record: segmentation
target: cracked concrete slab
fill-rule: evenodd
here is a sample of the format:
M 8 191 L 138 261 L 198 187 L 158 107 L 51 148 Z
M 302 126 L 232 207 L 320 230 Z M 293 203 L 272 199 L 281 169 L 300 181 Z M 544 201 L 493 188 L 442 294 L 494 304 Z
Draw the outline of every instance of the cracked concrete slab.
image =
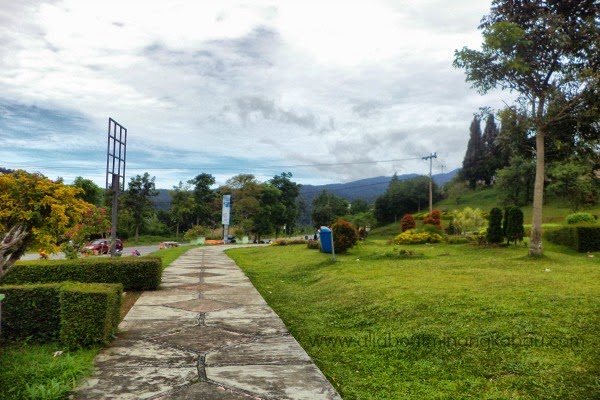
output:
M 177 308 L 190 311 L 199 312 L 204 312 L 221 310 L 234 307 L 237 305 L 209 299 L 194 299 L 192 300 L 181 301 L 172 303 L 165 304 L 169 307 Z
M 193 367 L 177 368 L 153 367 L 119 368 L 115 367 L 109 369 L 105 368 L 97 371 L 96 375 L 85 382 L 74 391 L 72 397 L 76 399 L 97 400 L 116 399 L 121 400 L 150 399 L 162 393 L 170 392 L 174 389 L 194 382 L 198 380 L 197 368 Z
M 327 399 L 340 400 L 339 395 L 288 331 L 282 321 L 267 304 L 240 269 L 223 252 L 226 246 L 193 248 L 173 262 L 163 275 L 163 282 L 157 291 L 143 293 L 119 326 L 119 337 L 96 356 L 96 373 L 74 391 L 71 399 L 160 399 L 165 400 L 194 399 L 221 400 Z
M 261 400 L 261 398 L 230 389 L 225 387 L 207 382 L 199 382 L 182 388 L 164 396 L 158 397 L 155 400 L 196 400 L 200 399 L 223 400 Z
M 98 354 L 95 360 L 96 368 L 102 368 L 106 366 L 118 365 L 119 368 L 156 367 L 166 367 L 170 368 L 183 367 L 195 367 L 197 364 L 197 358 L 195 352 L 181 350 L 167 345 L 148 340 L 131 340 L 117 339 L 108 347 Z
M 259 396 L 267 396 L 279 399 L 320 400 L 339 399 L 338 394 L 314 365 L 257 365 L 214 367 L 206 370 L 208 379 L 228 386 L 238 388 L 248 392 L 255 393 Z
M 196 320 L 198 317 L 198 313 L 190 311 L 173 308 L 165 306 L 155 305 L 141 305 L 132 307 L 126 316 L 125 320 L 155 319 L 170 320 Z
M 251 365 L 282 364 L 297 363 L 295 364 L 312 363 L 312 361 L 303 349 L 291 335 L 271 337 L 261 337 L 256 340 L 230 346 L 209 352 L 206 356 L 205 363 L 206 367 L 229 365 Z
M 233 332 L 214 327 L 200 326 L 195 326 L 181 331 L 153 338 L 153 340 L 176 348 L 194 352 L 198 354 L 204 354 L 210 351 L 245 342 L 251 340 L 251 336 Z

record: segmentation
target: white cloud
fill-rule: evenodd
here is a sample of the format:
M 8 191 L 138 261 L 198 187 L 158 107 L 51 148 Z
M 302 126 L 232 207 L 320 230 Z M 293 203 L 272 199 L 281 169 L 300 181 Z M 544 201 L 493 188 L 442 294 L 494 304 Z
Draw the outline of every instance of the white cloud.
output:
M 46 163 L 42 150 L 65 151 L 62 159 L 88 166 L 89 151 L 97 151 L 96 159 L 103 159 L 107 117 L 112 117 L 128 128 L 128 160 L 135 169 L 155 171 L 158 186 L 169 187 L 205 171 L 221 177 L 246 172 L 268 177 L 281 172 L 285 166 L 387 160 L 404 161 L 322 167 L 295 167 L 290 169 L 307 183 L 356 179 L 396 172 L 425 172 L 421 157 L 435 151 L 449 168 L 459 167 L 463 157 L 472 113 L 483 105 L 502 106 L 498 94 L 481 97 L 467 87 L 463 73 L 452 68 L 453 51 L 466 45 L 476 48 L 482 39 L 476 28 L 490 1 L 462 0 L 450 3 L 442 0 L 252 1 L 199 2 L 150 0 L 142 2 L 71 0 L 34 2 L 13 2 L 0 8 L 0 104 L 14 105 L 18 118 L 5 119 L 0 127 L 11 134 L 11 152 L 2 160 L 15 166 L 21 158 L 31 164 L 31 152 L 39 148 L 39 165 Z M 25 111 L 31 106 L 58 117 L 36 120 Z M 41 135 L 47 135 L 47 142 L 26 145 Z M 69 122 L 69 116 L 76 116 L 78 123 Z M 95 170 L 105 168 L 101 161 Z M 79 160 L 76 153 L 87 154 Z

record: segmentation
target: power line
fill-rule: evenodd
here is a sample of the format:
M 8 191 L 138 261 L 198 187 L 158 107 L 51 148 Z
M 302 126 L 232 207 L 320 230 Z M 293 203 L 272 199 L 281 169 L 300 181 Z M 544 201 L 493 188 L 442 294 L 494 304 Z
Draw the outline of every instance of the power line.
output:
M 415 158 L 410 158 L 386 160 L 362 161 L 331 163 L 284 165 L 277 165 L 253 166 L 254 169 L 294 168 L 307 167 L 336 166 L 359 165 L 373 164 L 406 161 L 418 160 L 422 157 L 413 157 Z M 211 169 L 231 169 L 231 167 L 213 166 L 204 165 L 206 166 L 180 167 L 154 167 L 150 168 L 138 167 L 129 167 L 128 170 L 158 170 L 169 171 L 188 170 Z M 42 166 L 34 165 L 23 165 L 11 163 L 4 163 L 7 164 L 14 164 L 11 168 L 36 169 L 62 169 L 95 170 L 98 168 L 94 166 L 84 167 L 86 166 L 50 166 L 46 165 Z

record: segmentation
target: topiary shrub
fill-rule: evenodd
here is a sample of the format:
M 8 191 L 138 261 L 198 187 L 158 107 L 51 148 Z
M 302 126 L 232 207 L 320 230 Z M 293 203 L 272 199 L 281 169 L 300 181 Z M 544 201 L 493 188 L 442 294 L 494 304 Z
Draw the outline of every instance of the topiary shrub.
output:
M 502 224 L 503 214 L 501 208 L 493 208 L 490 212 L 490 216 L 489 223 L 487 231 L 487 241 L 490 243 L 499 243 L 503 242 L 504 238 L 504 233 L 502 228 Z
M 436 243 L 443 241 L 443 237 L 437 233 L 424 231 L 426 232 L 420 232 L 420 233 L 415 230 L 409 230 L 404 232 L 397 236 L 394 240 L 394 244 L 413 244 Z
M 14 339 L 18 340 L 27 338 L 42 342 L 55 340 L 58 336 L 60 323 L 58 290 L 61 284 L 56 283 L 52 284 L 20 285 L 12 285 L 0 286 L 0 291 L 6 296 L 2 303 L 1 329 L 3 338 Z
M 342 219 L 338 219 L 331 227 L 331 229 L 333 236 L 334 251 L 341 254 L 347 252 L 347 250 L 353 247 L 357 244 L 359 237 L 358 232 L 354 226 L 348 222 Z
M 112 334 L 116 332 L 120 319 L 120 312 L 123 288 L 122 284 L 93 284 L 67 283 L 60 288 L 60 341 L 71 349 L 99 344 L 103 344 L 108 342 Z
M 401 221 L 401 231 L 404 232 L 410 229 L 415 229 L 416 227 L 416 223 L 414 218 L 412 214 L 407 214 L 405 215 L 404 215 Z
M 54 341 L 58 338 L 70 348 L 83 347 L 107 342 L 116 331 L 120 320 L 120 312 L 123 288 L 122 284 L 95 284 L 64 282 L 66 283 L 14 285 L 0 286 L 0 291 L 7 296 L 3 299 L 2 337 L 18 340 L 30 340 L 42 342 Z
M 565 219 L 565 222 L 570 225 L 582 223 L 596 224 L 596 220 L 595 218 L 592 214 L 583 212 L 580 212 L 572 214 L 568 215 Z
M 424 225 L 430 225 L 435 226 L 437 230 L 441 230 L 442 229 L 441 224 L 441 213 L 438 209 L 434 210 L 425 218 L 422 221 Z
M 162 263 L 159 257 L 102 258 L 89 259 L 30 261 L 16 263 L 3 278 L 1 284 L 45 283 L 73 281 L 74 282 L 103 283 L 121 283 L 126 290 L 156 290 L 160 284 L 162 272 Z
M 553 243 L 561 245 L 567 246 L 579 252 L 589 252 L 600 251 L 600 226 L 594 225 L 580 226 L 569 226 L 557 229 L 549 229 L 544 232 L 544 238 Z
M 522 241 L 524 234 L 524 229 L 523 224 L 524 218 L 523 213 L 519 207 L 513 206 L 514 207 L 509 207 L 505 210 L 503 230 L 508 243 L 512 242 L 516 245 L 517 241 Z

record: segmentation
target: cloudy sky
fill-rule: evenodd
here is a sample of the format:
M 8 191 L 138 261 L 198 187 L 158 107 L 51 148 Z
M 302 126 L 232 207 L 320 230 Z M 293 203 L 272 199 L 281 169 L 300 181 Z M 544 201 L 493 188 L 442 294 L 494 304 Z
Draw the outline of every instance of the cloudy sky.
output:
M 167 188 L 205 172 L 214 175 L 220 183 L 238 173 L 253 173 L 261 182 L 284 171 L 292 172 L 296 182 L 316 184 L 348 181 L 382 175 L 410 173 L 428 174 L 430 164 L 420 158 L 436 151 L 434 173 L 461 167 L 473 113 L 483 106 L 500 107 L 510 94 L 497 92 L 482 97 L 464 81 L 464 72 L 452 68 L 454 50 L 467 46 L 478 49 L 482 34 L 475 28 L 490 6 L 489 0 L 289 0 L 186 0 L 47 0 L 0 0 L 0 167 L 42 172 L 50 178 L 63 177 L 68 184 L 78 175 L 105 186 L 108 117 L 127 127 L 127 178 L 149 171 L 159 188 Z

